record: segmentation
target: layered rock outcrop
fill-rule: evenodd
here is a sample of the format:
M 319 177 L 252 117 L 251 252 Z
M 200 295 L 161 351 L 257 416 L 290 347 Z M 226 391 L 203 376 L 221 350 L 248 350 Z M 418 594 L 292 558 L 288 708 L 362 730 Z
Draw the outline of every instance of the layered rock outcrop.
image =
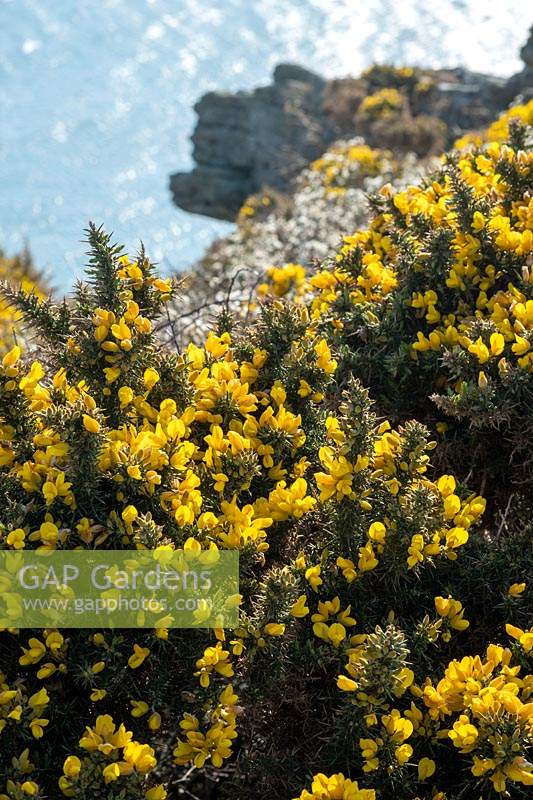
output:
M 196 167 L 189 173 L 177 173 L 171 177 L 170 187 L 176 204 L 188 211 L 222 219 L 233 219 L 246 197 L 265 185 L 279 189 L 286 189 L 290 181 L 314 158 L 318 157 L 335 136 L 334 127 L 322 107 L 325 81 L 313 73 L 295 65 L 279 65 L 274 72 L 273 84 L 250 93 L 241 92 L 234 94 L 211 92 L 203 96 L 195 106 L 199 121 L 192 137 Z
M 266 187 L 283 191 L 291 190 L 295 178 L 307 163 L 320 155 L 336 139 L 362 134 L 372 146 L 392 147 L 402 152 L 412 148 L 420 155 L 438 152 L 464 131 L 485 126 L 520 93 L 528 95 L 533 87 L 533 40 L 532 35 L 520 52 L 526 67 L 508 81 L 462 69 L 444 70 L 405 70 L 375 66 L 358 78 L 326 80 L 306 69 L 292 64 L 281 64 L 275 68 L 272 85 L 236 94 L 211 92 L 203 96 L 194 107 L 199 119 L 192 137 L 195 166 L 191 172 L 179 172 L 171 176 L 170 187 L 175 204 L 188 211 L 220 219 L 233 220 L 246 197 Z M 392 114 L 374 116 L 365 112 L 365 98 L 373 97 L 387 89 L 400 94 L 402 105 Z
M 520 51 L 520 56 L 525 65 L 522 71 L 513 76 L 508 83 L 509 89 L 516 95 L 521 95 L 525 101 L 533 98 L 533 25 L 530 30 L 529 38 Z

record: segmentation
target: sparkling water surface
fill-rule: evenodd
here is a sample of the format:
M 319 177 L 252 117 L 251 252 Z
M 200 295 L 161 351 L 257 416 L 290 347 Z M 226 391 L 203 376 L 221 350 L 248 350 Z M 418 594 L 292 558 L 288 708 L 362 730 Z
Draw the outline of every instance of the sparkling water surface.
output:
M 465 67 L 505 76 L 521 69 L 518 52 L 533 18 L 528 0 L 395 0 L 211 0 L 0 0 L 0 248 L 12 252 L 28 243 L 37 263 L 60 291 L 68 289 L 85 264 L 83 230 L 89 219 L 104 223 L 131 252 L 142 238 L 151 257 L 162 264 L 164 270 L 187 268 L 214 237 L 230 229 L 229 224 L 187 214 L 173 206 L 168 189 L 168 174 L 191 166 L 189 137 L 194 125 L 193 103 L 204 91 L 248 89 L 268 82 L 274 66 L 281 61 L 295 61 L 328 76 L 355 74 L 372 62 Z

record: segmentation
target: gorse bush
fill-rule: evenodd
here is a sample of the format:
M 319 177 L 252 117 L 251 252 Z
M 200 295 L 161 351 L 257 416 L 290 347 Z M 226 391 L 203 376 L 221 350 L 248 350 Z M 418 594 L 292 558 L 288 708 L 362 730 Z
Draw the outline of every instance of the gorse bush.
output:
M 0 279 L 15 285 L 20 285 L 27 292 L 33 291 L 40 299 L 44 299 L 43 279 L 34 268 L 30 254 L 27 251 L 13 257 L 7 257 L 0 249 Z M 17 338 L 24 341 L 24 333 L 21 329 L 20 322 L 22 318 L 21 312 L 0 300 L 0 354 L 4 355 L 16 342 Z
M 341 359 L 340 373 L 359 376 L 386 414 L 400 420 L 413 415 L 435 428 L 445 437 L 440 453 L 452 464 L 459 454 L 468 471 L 477 470 L 479 486 L 489 484 L 492 492 L 521 495 L 530 491 L 533 472 L 530 457 L 533 354 L 532 341 L 533 310 L 531 254 L 533 247 L 531 216 L 532 157 L 526 128 L 511 124 L 511 144 L 494 142 L 485 146 L 447 154 L 439 172 L 419 184 L 396 194 L 385 186 L 372 201 L 375 214 L 369 229 L 348 237 L 337 256 L 298 285 L 298 301 L 307 304 L 317 332 L 325 334 Z M 506 131 L 513 111 L 491 128 Z M 524 118 L 527 107 L 517 107 L 517 119 Z M 282 274 L 270 280 L 274 294 Z
M 358 106 L 353 119 L 355 127 L 371 145 L 391 148 L 397 154 L 403 152 L 414 152 L 421 156 L 440 153 L 445 145 L 448 133 L 446 123 L 438 117 L 438 104 L 433 96 L 438 79 L 436 75 L 431 77 L 411 68 L 396 68 L 384 65 L 372 67 L 361 76 L 366 83 L 368 92 Z
M 478 76 L 455 70 L 428 70 L 417 68 L 399 68 L 384 64 L 373 66 L 363 72 L 359 78 L 344 78 L 327 82 L 324 93 L 324 108 L 328 117 L 336 123 L 340 136 L 345 137 L 355 130 L 373 147 L 391 148 L 397 158 L 400 153 L 414 152 L 419 156 L 441 153 L 447 144 L 453 141 L 453 129 L 467 131 L 484 126 L 511 98 L 505 100 L 508 90 L 491 91 Z M 464 83 L 472 83 L 478 91 L 469 93 L 469 103 L 464 103 Z
M 467 134 L 455 142 L 455 147 L 461 149 L 469 145 L 479 146 L 485 142 L 504 142 L 509 139 L 510 133 L 509 123 L 513 120 L 518 120 L 527 126 L 533 125 L 533 101 L 531 101 L 514 105 L 504 113 L 496 120 L 484 131 L 472 134 Z
M 238 324 L 226 308 L 203 343 L 164 349 L 156 337 L 159 320 L 180 287 L 158 276 L 143 251 L 129 259 L 99 227 L 88 229 L 91 257 L 88 275 L 69 302 L 59 306 L 5 288 L 6 299 L 24 312 L 39 336 L 40 354 L 32 363 L 16 345 L 3 358 L 0 376 L 0 540 L 2 549 L 238 549 L 240 556 L 240 623 L 234 630 L 5 630 L 0 633 L 0 729 L 1 797 L 148 798 L 209 797 L 321 799 L 526 797 L 532 776 L 533 702 L 531 595 L 530 405 L 531 379 L 531 156 L 525 127 L 512 124 L 510 142 L 450 153 L 437 176 L 399 193 L 386 188 L 372 202 L 375 216 L 368 230 L 348 237 L 338 255 L 307 274 L 298 263 L 268 271 L 249 325 Z

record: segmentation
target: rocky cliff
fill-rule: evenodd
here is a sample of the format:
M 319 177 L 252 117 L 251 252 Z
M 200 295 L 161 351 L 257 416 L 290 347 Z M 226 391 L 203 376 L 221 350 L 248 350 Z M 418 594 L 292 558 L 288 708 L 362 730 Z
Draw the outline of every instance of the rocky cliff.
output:
M 296 65 L 279 65 L 275 70 L 273 84 L 248 93 L 231 94 L 211 92 L 203 96 L 195 106 L 199 121 L 192 137 L 196 166 L 191 173 L 177 173 L 171 177 L 171 188 L 175 203 L 186 210 L 222 219 L 233 219 L 245 198 L 265 185 L 284 190 L 290 181 L 310 161 L 320 155 L 335 135 L 333 126 L 323 107 L 323 96 L 326 83 L 318 76 Z
M 195 166 L 191 172 L 179 172 L 171 176 L 170 186 L 175 204 L 188 211 L 222 219 L 233 220 L 246 197 L 265 187 L 286 191 L 305 165 L 318 156 L 336 139 L 362 134 L 371 145 L 391 147 L 398 151 L 415 150 L 420 156 L 439 151 L 464 131 L 484 126 L 519 94 L 529 93 L 533 84 L 533 39 L 532 35 L 521 52 L 526 67 L 509 81 L 460 69 L 444 70 L 398 69 L 390 67 L 372 67 L 360 77 L 327 81 L 300 66 L 282 63 L 275 69 L 272 84 L 249 92 L 227 93 L 211 92 L 203 96 L 194 107 L 199 119 L 192 137 Z

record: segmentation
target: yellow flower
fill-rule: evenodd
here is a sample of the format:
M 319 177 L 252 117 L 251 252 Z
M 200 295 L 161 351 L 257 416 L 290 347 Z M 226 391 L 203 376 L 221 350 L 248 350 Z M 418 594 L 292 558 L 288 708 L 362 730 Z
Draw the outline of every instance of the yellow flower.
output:
M 144 384 L 149 392 L 153 387 L 160 379 L 160 375 L 154 368 L 149 368 L 145 370 L 143 378 L 144 380 Z
M 424 548 L 424 540 L 421 534 L 414 534 L 411 539 L 411 542 L 408 548 L 408 554 L 407 563 L 409 568 L 411 569 L 424 560 L 424 556 L 423 552 Z
M 380 743 L 382 744 L 382 740 L 376 741 L 369 738 L 359 738 L 359 746 L 362 752 L 361 753 L 366 762 L 363 767 L 363 772 L 370 772 L 376 770 L 379 765 L 379 759 L 376 757 L 379 749 Z
M 41 718 L 34 718 L 29 722 L 31 732 L 35 739 L 39 739 L 43 737 L 44 733 L 44 727 L 49 724 L 49 720 Z
M 34 796 L 38 793 L 39 789 L 38 784 L 33 781 L 24 781 L 21 785 L 21 789 L 24 794 L 28 796 Z
M 28 701 L 28 705 L 32 708 L 36 708 L 38 709 L 45 706 L 49 703 L 49 697 L 46 689 L 43 688 L 31 696 Z
M 531 346 L 529 341 L 525 338 L 517 334 L 515 336 L 515 344 L 513 344 L 511 348 L 513 353 L 520 356 L 528 352 Z
M 107 383 L 112 384 L 120 377 L 121 371 L 120 367 L 108 367 L 103 370 Z
M 45 481 L 42 487 L 42 493 L 45 498 L 47 505 L 51 505 L 57 498 L 64 498 L 67 502 L 71 496 L 70 488 L 72 484 L 65 480 L 65 474 L 61 471 L 56 471 L 56 474 L 50 474 L 49 479 Z M 50 532 L 52 523 L 46 522 L 41 525 L 41 533 Z M 52 526 L 57 532 L 57 526 Z
M 357 576 L 355 566 L 352 560 L 338 557 L 336 561 L 336 565 L 340 568 L 344 577 L 348 583 L 352 583 Z
M 46 654 L 46 646 L 39 640 L 33 637 L 28 640 L 29 648 L 23 648 L 23 654 L 19 659 L 19 663 L 23 666 L 36 663 Z
M 411 669 L 407 667 L 403 667 L 395 674 L 394 678 L 397 685 L 394 691 L 395 695 L 399 697 L 413 684 L 414 680 L 414 673 Z
M 6 541 L 9 546 L 16 550 L 23 549 L 26 543 L 24 542 L 26 534 L 24 530 L 20 528 L 17 528 L 9 533 L 6 538 Z
M 151 731 L 155 731 L 160 729 L 162 723 L 161 716 L 158 712 L 153 712 L 150 716 L 148 720 L 148 725 Z
M 118 396 L 121 406 L 124 407 L 128 405 L 133 401 L 134 397 L 134 392 L 130 387 L 126 386 L 121 386 L 118 391 Z
M 413 753 L 413 748 L 408 744 L 403 744 L 395 749 L 394 753 L 396 759 L 398 763 L 402 765 L 407 762 Z
M 148 745 L 133 741 L 128 741 L 125 746 L 123 752 L 125 761 L 133 766 L 135 770 L 141 774 L 146 774 L 155 768 L 157 764 L 154 754 L 154 750 Z
M 311 792 L 304 789 L 301 794 L 296 800 L 376 800 L 376 795 L 374 789 L 365 789 L 359 788 L 359 783 L 348 779 L 341 773 L 328 776 L 322 773 L 318 773 L 313 776 L 311 787 Z
M 418 764 L 418 778 L 420 781 L 424 781 L 435 773 L 436 767 L 435 761 L 427 757 L 423 757 Z
M 282 636 L 285 630 L 285 625 L 271 622 L 272 623 L 267 623 L 264 627 L 264 633 L 270 636 Z
M 292 606 L 290 611 L 291 615 L 297 618 L 302 618 L 309 614 L 310 610 L 306 603 L 306 596 L 301 594 Z
M 454 494 L 450 494 L 445 497 L 443 502 L 444 510 L 444 515 L 446 519 L 452 519 L 459 512 L 461 507 L 461 503 L 460 498 Z
M 489 382 L 485 372 L 481 370 L 478 374 L 478 385 L 481 390 L 483 390 L 487 389 Z
M 506 624 L 505 627 L 507 634 L 517 640 L 526 653 L 528 653 L 533 650 L 533 627 L 529 631 L 525 631 L 517 627 L 510 624 Z
M 137 644 L 133 644 L 134 653 L 128 658 L 128 666 L 132 669 L 136 669 L 140 667 L 144 662 L 147 657 L 150 653 L 150 649 L 146 647 L 141 647 Z
M 206 648 L 202 657 L 196 661 L 196 665 L 197 671 L 193 674 L 199 678 L 200 685 L 204 688 L 209 687 L 211 680 L 211 674 L 214 672 L 225 677 L 230 677 L 234 674 L 233 667 L 230 660 L 230 655 L 229 651 L 224 649 L 220 641 L 214 647 L 212 646 Z
M 486 345 L 485 345 L 482 340 L 480 336 L 475 342 L 470 344 L 468 348 L 469 352 L 475 355 L 482 364 L 489 360 L 490 353 Z
M 362 571 L 369 571 L 374 569 L 379 563 L 372 546 L 370 540 L 365 546 L 360 548 L 359 550 L 358 569 Z
M 353 680 L 344 675 L 339 675 L 337 681 L 337 685 L 339 689 L 349 692 L 353 692 L 357 690 L 358 684 Z
M 306 569 L 305 573 L 305 577 L 311 586 L 314 591 L 317 591 L 318 587 L 324 582 L 320 576 L 321 570 L 320 564 L 315 566 L 312 566 Z
M 63 765 L 63 771 L 66 776 L 71 779 L 77 778 L 80 772 L 81 768 L 81 760 L 76 756 L 72 755 L 67 757 Z
M 325 339 L 321 339 L 314 347 L 314 350 L 317 356 L 317 366 L 324 371 L 327 375 L 331 375 L 337 369 L 337 361 L 332 358 L 330 349 Z
M 158 786 L 153 787 L 146 792 L 144 796 L 145 796 L 146 800 L 166 800 L 167 796 L 167 792 L 163 785 L 159 784 Z
M 490 337 L 490 350 L 492 355 L 495 356 L 499 355 L 503 352 L 505 345 L 505 339 L 501 333 L 493 333 Z
M 385 541 L 386 531 L 385 525 L 381 522 L 376 521 L 372 523 L 368 531 L 368 536 L 372 541 L 376 542 L 381 545 L 383 545 Z
M 448 734 L 454 745 L 463 753 L 468 753 L 473 749 L 478 737 L 478 731 L 476 727 L 469 722 L 469 718 L 465 715 L 460 715 L 459 719 L 454 723 L 453 728 Z
M 331 643 L 335 647 L 339 647 L 340 645 L 346 637 L 346 628 L 340 622 L 335 622 L 329 625 L 323 622 L 315 622 L 313 625 L 313 631 L 317 637 Z
M 44 680 L 46 679 L 55 673 L 57 669 L 56 665 L 50 662 L 42 665 L 36 674 L 39 679 Z
M 83 418 L 83 423 L 84 427 L 88 432 L 93 433 L 98 433 L 100 429 L 100 424 L 97 420 L 90 416 L 84 413 Z
M 121 514 L 123 520 L 129 525 L 133 523 L 138 516 L 138 512 L 134 505 L 129 505 L 125 508 L 124 508 Z
M 111 763 L 103 768 L 102 773 L 106 785 L 111 782 L 118 780 L 121 774 L 119 764 L 117 763 Z
M 385 715 L 381 718 L 384 726 L 394 742 L 402 743 L 412 735 L 413 731 L 413 724 L 409 719 L 402 717 L 397 709 L 393 709 L 390 714 Z
M 149 709 L 149 705 L 144 701 L 134 700 L 130 700 L 130 704 L 132 705 L 131 716 L 135 718 L 139 718 L 147 713 Z
M 511 597 L 517 597 L 521 595 L 525 591 L 527 584 L 524 582 L 520 583 L 515 583 L 510 586 L 508 590 L 508 595 Z
M 94 729 L 87 727 L 85 733 L 79 741 L 80 747 L 90 752 L 100 752 L 107 756 L 111 754 L 116 750 L 125 746 L 132 739 L 132 733 L 126 730 L 122 723 L 117 729 L 112 717 L 107 714 L 97 716 Z
M 460 527 L 455 527 L 446 532 L 446 546 L 452 550 L 457 548 L 461 546 L 467 542 L 469 537 L 468 531 L 464 528 Z
M 446 622 L 453 630 L 464 631 L 469 627 L 469 621 L 463 618 L 464 610 L 460 601 L 455 600 L 450 597 L 446 599 L 441 596 L 437 596 L 434 600 L 436 610 L 439 615 L 446 620 Z M 449 632 L 443 635 L 444 641 L 449 641 L 450 636 Z
M 12 367 L 16 364 L 19 359 L 21 355 L 21 348 L 17 345 L 16 345 L 5 354 L 2 360 L 2 364 L 4 368 L 8 368 Z

